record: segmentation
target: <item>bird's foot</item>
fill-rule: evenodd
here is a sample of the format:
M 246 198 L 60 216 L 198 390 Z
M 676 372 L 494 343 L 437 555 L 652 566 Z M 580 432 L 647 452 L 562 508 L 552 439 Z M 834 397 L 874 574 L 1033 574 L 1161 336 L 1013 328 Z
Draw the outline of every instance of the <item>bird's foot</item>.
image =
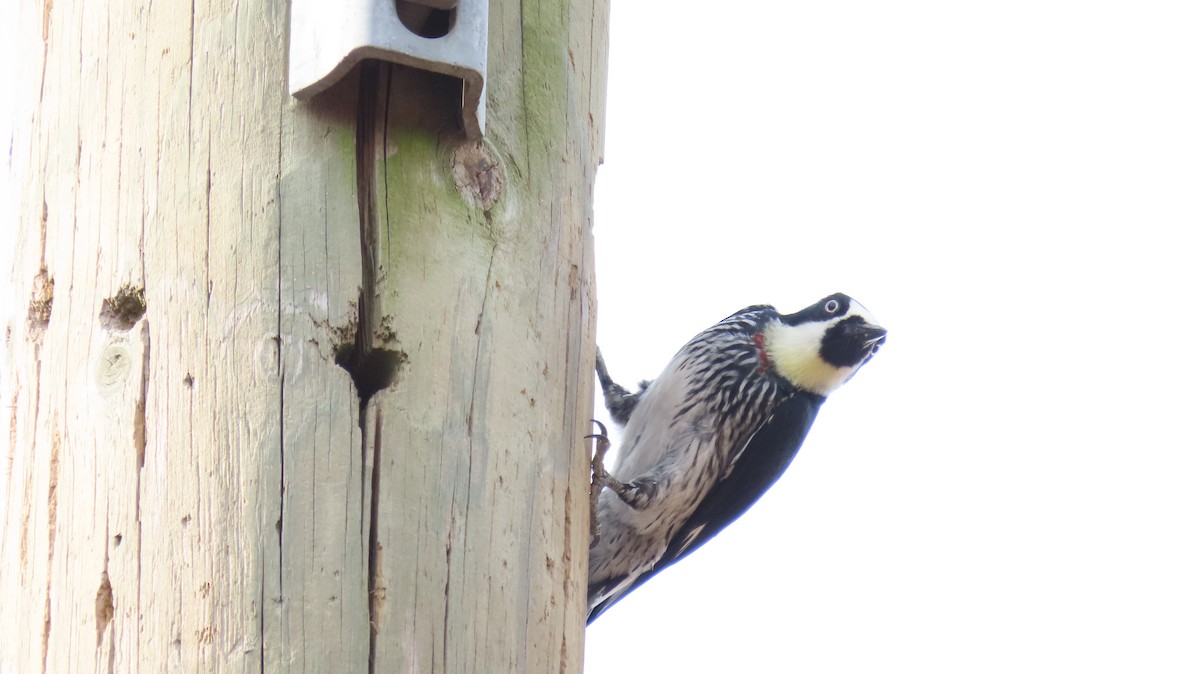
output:
M 605 486 L 611 489 L 620 499 L 631 507 L 640 510 L 648 506 L 657 493 L 658 485 L 656 480 L 646 477 L 640 478 L 628 483 L 620 481 L 607 471 L 603 462 L 604 456 L 611 444 L 605 427 L 600 421 L 592 420 L 600 428 L 600 433 L 586 436 L 595 443 L 591 466 L 592 471 L 591 494 L 594 504 L 598 499 L 600 493 Z
M 586 436 L 584 438 L 593 442 L 593 449 L 590 465 L 592 474 L 590 486 L 590 529 L 592 536 L 590 545 L 594 545 L 599 537 L 599 526 L 597 516 L 598 499 L 605 485 L 604 478 L 612 479 L 605 469 L 603 462 L 604 456 L 611 444 L 607 436 L 607 429 L 600 421 L 592 420 L 599 429 L 599 433 Z

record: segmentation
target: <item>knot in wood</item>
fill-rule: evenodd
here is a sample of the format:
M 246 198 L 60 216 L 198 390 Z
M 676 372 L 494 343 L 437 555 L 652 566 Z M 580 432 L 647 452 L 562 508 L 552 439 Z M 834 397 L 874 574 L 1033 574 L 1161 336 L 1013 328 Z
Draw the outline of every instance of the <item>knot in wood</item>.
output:
M 462 143 L 454 149 L 452 157 L 452 174 L 457 188 L 464 201 L 485 211 L 489 210 L 498 202 L 501 195 L 505 178 L 501 164 L 490 146 L 481 140 Z

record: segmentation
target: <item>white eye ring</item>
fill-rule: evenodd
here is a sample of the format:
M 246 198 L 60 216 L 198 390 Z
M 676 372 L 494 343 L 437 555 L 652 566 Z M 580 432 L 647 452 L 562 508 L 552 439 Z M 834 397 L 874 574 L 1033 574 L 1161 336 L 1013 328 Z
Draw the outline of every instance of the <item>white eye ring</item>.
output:
M 831 299 L 825 304 L 824 309 L 826 313 L 832 314 L 838 311 L 840 305 L 837 300 L 833 300 Z

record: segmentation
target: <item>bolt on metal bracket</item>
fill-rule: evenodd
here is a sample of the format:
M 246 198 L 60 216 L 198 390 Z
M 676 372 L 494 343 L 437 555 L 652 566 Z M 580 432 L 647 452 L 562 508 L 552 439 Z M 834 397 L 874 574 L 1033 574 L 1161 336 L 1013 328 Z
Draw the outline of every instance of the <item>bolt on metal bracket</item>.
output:
M 405 26 L 400 19 L 397 0 L 291 0 L 291 15 L 289 62 L 289 90 L 294 97 L 304 99 L 330 87 L 362 59 L 378 59 L 460 78 L 463 82 L 462 118 L 465 131 L 470 138 L 478 139 L 485 133 L 488 0 L 412 0 L 417 4 L 454 13 L 448 33 L 439 37 L 422 37 Z

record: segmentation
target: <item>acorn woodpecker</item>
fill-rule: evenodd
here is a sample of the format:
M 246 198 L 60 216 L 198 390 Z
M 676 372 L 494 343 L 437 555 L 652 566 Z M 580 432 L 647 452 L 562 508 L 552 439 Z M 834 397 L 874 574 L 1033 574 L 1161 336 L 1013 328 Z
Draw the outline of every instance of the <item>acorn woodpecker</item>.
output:
M 885 340 L 886 332 L 862 305 L 844 294 L 834 294 L 796 313 L 781 316 L 773 306 L 757 305 L 741 310 L 694 337 L 675 356 L 656 380 L 644 382 L 634 394 L 612 381 L 598 353 L 596 370 L 612 420 L 625 426 L 621 448 L 611 475 L 599 460 L 593 462 L 593 482 L 600 491 L 594 507 L 594 535 L 589 556 L 588 623 L 646 580 L 700 546 L 745 512 L 779 478 L 795 456 L 826 396 L 853 376 Z

